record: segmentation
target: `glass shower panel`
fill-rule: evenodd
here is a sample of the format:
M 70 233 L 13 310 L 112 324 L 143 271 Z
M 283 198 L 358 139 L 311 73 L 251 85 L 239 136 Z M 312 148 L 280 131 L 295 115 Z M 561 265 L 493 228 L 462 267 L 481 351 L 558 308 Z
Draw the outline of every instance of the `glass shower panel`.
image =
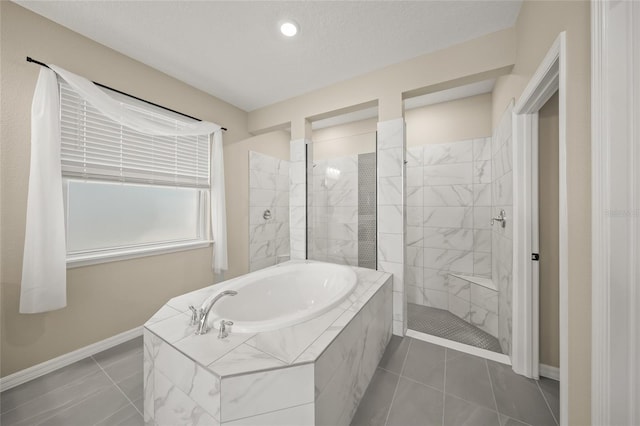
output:
M 327 139 L 314 139 L 313 144 L 307 149 L 313 149 L 308 161 L 308 244 L 307 255 L 309 259 L 376 269 L 376 131 L 371 131 L 363 134 L 334 137 Z

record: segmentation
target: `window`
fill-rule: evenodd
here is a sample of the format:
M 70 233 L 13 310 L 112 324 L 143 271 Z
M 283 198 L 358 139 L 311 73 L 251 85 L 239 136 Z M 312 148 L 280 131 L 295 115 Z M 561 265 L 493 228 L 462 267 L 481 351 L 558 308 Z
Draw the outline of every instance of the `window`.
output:
M 84 264 L 111 259 L 208 244 L 207 219 L 207 202 L 209 194 L 209 176 L 210 146 L 207 136 L 156 136 L 139 133 L 121 125 L 102 114 L 82 98 L 65 81 L 59 80 L 61 109 L 61 153 L 65 200 L 67 259 L 69 264 Z M 142 112 L 148 120 L 163 122 L 177 127 L 185 123 L 183 118 L 160 109 L 108 91 L 111 96 L 115 96 L 129 108 Z

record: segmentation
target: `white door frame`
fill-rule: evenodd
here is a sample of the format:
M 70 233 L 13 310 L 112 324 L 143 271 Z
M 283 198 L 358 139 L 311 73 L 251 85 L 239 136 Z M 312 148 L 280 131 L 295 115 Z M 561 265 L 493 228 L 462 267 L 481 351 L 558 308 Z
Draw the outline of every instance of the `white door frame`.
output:
M 592 398 L 591 410 L 592 424 L 639 425 L 640 418 L 640 301 L 640 187 L 640 2 L 593 0 L 591 4 L 591 63 L 592 199 Z
M 514 371 L 528 377 L 538 378 L 539 358 L 539 300 L 537 268 L 531 258 L 538 237 L 532 235 L 532 227 L 537 225 L 537 164 L 538 112 L 555 92 L 559 92 L 559 280 L 560 374 L 560 424 L 567 424 L 567 402 L 568 320 L 567 311 L 568 289 L 568 225 L 567 189 L 566 132 L 566 35 L 563 31 L 554 42 L 520 97 L 513 110 L 514 211 L 513 290 L 513 318 L 512 363 Z

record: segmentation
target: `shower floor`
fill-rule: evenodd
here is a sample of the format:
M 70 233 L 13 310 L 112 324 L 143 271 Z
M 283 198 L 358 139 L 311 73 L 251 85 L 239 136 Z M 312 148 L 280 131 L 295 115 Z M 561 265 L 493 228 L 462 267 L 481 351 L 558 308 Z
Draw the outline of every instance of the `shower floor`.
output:
M 468 323 L 446 310 L 408 303 L 408 327 L 409 329 L 443 338 L 476 347 L 500 353 L 502 352 L 498 339 L 497 339 L 484 331 Z

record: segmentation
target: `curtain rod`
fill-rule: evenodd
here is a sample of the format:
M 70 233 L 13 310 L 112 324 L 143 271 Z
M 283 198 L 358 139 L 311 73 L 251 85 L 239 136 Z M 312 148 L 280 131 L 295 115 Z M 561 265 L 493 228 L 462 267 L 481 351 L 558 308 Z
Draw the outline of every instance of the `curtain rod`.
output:
M 100 83 L 93 81 L 96 85 L 140 101 L 154 106 L 188 118 L 198 121 L 202 121 L 201 119 L 194 117 L 155 103 L 138 97 L 125 92 L 121 91 Z M 25 61 L 29 62 L 34 63 L 47 68 L 51 68 L 48 65 L 40 61 L 30 58 L 32 57 L 27 56 Z M 222 126 L 220 130 L 227 131 L 228 129 Z

